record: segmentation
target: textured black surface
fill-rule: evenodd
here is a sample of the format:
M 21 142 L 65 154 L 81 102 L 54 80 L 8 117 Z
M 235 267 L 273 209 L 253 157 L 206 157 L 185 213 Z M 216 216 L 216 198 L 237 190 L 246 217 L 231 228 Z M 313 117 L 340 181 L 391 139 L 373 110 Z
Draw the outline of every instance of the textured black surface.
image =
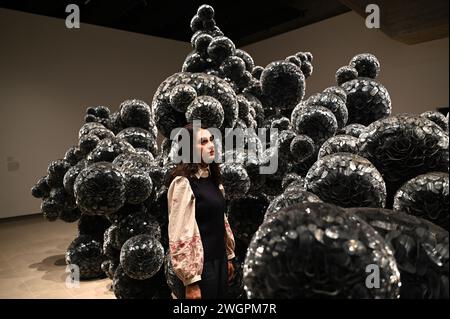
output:
M 381 236 L 363 221 L 333 205 L 321 203 L 309 203 L 293 206 L 282 211 L 262 224 L 253 238 L 247 253 L 244 266 L 244 280 L 246 293 L 249 298 L 273 298 L 277 299 L 292 298 L 399 298 L 400 276 L 392 251 Z M 380 288 L 371 290 L 365 285 L 367 276 L 365 269 L 369 265 L 377 265 L 380 276 Z
M 387 208 L 392 207 L 395 192 L 407 181 L 421 174 L 434 171 L 448 172 L 449 162 L 449 140 L 447 135 L 434 123 L 421 117 L 415 116 L 400 116 L 400 115 L 375 122 L 369 126 L 359 138 L 359 146 L 360 154 L 371 162 L 378 170 L 382 175 L 386 183 L 387 193 Z
M 382 235 L 393 250 L 400 273 L 402 285 L 400 291 L 400 297 L 403 299 L 420 299 L 449 298 L 449 235 L 447 231 L 423 219 L 412 216 L 402 212 L 396 212 L 384 209 L 357 208 L 349 210 L 368 222 L 380 235 Z
M 168 138 L 172 129 L 183 126 L 194 119 L 202 119 L 203 127 L 214 126 L 224 132 L 225 128 L 272 129 L 265 137 L 249 132 L 244 133 L 244 153 L 224 149 L 223 140 L 215 139 L 218 155 L 237 154 L 239 161 L 221 165 L 226 196 L 228 217 L 236 242 L 235 276 L 229 291 L 229 298 L 284 297 L 391 298 L 398 296 L 398 274 L 388 248 L 394 249 L 402 274 L 407 274 L 402 297 L 435 298 L 448 295 L 448 277 L 434 265 L 448 258 L 448 231 L 446 241 L 441 232 L 421 221 L 412 226 L 412 215 L 401 221 L 385 216 L 386 211 L 379 210 L 372 228 L 331 203 L 347 207 L 384 207 L 385 200 L 391 208 L 396 191 L 398 208 L 418 216 L 424 216 L 448 229 L 448 203 L 448 119 L 435 112 L 427 112 L 415 117 L 402 115 L 383 119 L 391 114 L 390 98 L 386 89 L 374 79 L 379 74 L 380 64 L 372 54 L 358 54 L 336 73 L 337 86 L 328 87 L 304 100 L 307 79 L 313 72 L 313 55 L 309 51 L 293 53 L 283 60 L 270 63 L 265 67 L 257 66 L 251 55 L 240 49 L 218 27 L 214 9 L 203 5 L 191 21 L 193 51 L 185 59 L 180 71 L 163 81 L 154 95 L 151 107 L 143 101 L 134 99 L 124 101 L 115 112 L 104 106 L 93 106 L 86 109 L 85 123 L 80 130 L 78 143 L 67 150 L 63 159 L 51 163 L 46 174 L 31 189 L 32 196 L 42 199 L 41 210 L 47 220 L 78 221 L 79 237 L 68 252 L 83 265 L 85 275 L 93 272 L 89 262 L 95 262 L 95 271 L 112 279 L 114 292 L 118 298 L 169 298 L 170 289 L 179 297 L 185 290 L 167 265 L 168 237 L 167 184 L 175 164 L 171 160 L 172 144 Z M 382 289 L 368 289 L 364 284 L 367 274 L 364 267 L 370 260 L 382 268 Z M 373 232 L 383 224 L 396 229 L 385 236 L 386 243 Z M 277 161 L 278 167 L 274 174 L 261 174 L 259 168 L 272 161 Z M 250 254 L 245 275 L 250 284 L 244 293 L 242 261 Z M 164 137 L 161 147 L 156 146 L 158 130 Z M 416 176 L 421 174 L 440 177 L 432 180 Z M 248 248 L 252 238 L 261 246 Z M 439 182 L 446 174 L 447 184 Z M 103 259 L 97 258 L 99 246 Z M 414 248 L 420 246 L 428 255 Z
M 156 274 L 162 266 L 164 258 L 164 250 L 160 242 L 153 236 L 145 234 L 141 234 L 130 238 L 123 244 L 120 253 L 120 263 L 125 273 L 130 277 L 134 279 L 141 280 L 149 279 Z
M 97 239 L 88 235 L 79 235 L 69 246 L 65 256 L 66 264 L 78 266 L 80 279 L 87 279 L 100 278 L 104 276 L 104 273 L 101 268 L 101 265 L 105 258 L 102 252 L 102 243 Z
M 449 177 L 448 173 L 432 172 L 426 174 L 420 175 L 410 180 L 401 187 L 395 194 L 393 206 L 394 210 L 406 212 L 412 215 L 426 219 L 443 228 L 449 231 Z
M 357 155 L 349 153 L 337 153 L 320 158 L 311 168 L 306 175 L 307 190 L 319 196 L 323 201 L 345 207 L 384 207 L 386 200 L 386 187 L 383 179 L 381 175 L 373 165 L 366 159 Z
M 348 135 L 335 135 L 324 142 L 320 148 L 318 152 L 318 158 L 322 158 L 322 157 L 336 153 L 345 152 L 347 153 L 358 154 L 358 138 Z
M 113 213 L 122 207 L 126 199 L 126 186 L 124 174 L 118 169 L 110 163 L 104 162 L 98 162 L 84 169 L 78 175 L 74 184 L 74 192 L 76 200 L 78 206 L 84 213 L 98 215 Z

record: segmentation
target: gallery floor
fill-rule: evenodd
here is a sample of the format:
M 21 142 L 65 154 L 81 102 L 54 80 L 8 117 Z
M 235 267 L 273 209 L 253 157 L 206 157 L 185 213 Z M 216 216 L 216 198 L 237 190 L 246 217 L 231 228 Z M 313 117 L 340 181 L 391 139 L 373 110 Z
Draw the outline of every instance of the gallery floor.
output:
M 111 280 L 107 278 L 99 280 L 87 281 L 82 281 L 78 287 L 66 286 L 66 279 L 68 275 L 64 258 L 64 254 L 68 246 L 76 235 L 77 229 L 77 223 L 66 223 L 61 221 L 49 222 L 44 220 L 41 214 L 37 215 L 4 220 L 0 220 L 0 298 L 89 298 L 116 298 L 110 288 Z

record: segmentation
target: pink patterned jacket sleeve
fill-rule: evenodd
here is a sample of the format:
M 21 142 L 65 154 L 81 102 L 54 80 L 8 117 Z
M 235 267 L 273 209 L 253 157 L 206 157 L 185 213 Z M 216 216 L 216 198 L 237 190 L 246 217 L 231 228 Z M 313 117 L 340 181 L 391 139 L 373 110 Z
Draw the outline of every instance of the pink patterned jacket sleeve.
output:
M 235 252 L 234 254 L 235 248 L 235 241 L 234 236 L 227 218 L 227 214 L 224 214 L 225 228 L 225 238 L 227 255 L 227 259 L 230 260 L 234 258 L 235 256 Z M 222 193 L 225 198 L 225 192 L 224 188 L 222 184 L 221 185 L 220 183 L 219 188 L 222 192 Z
M 168 207 L 169 215 L 168 230 L 170 257 L 175 274 L 180 278 L 185 286 L 189 285 L 200 280 L 203 268 L 204 254 L 199 229 L 195 217 L 195 197 L 189 183 L 187 177 L 176 176 L 170 185 L 168 191 Z

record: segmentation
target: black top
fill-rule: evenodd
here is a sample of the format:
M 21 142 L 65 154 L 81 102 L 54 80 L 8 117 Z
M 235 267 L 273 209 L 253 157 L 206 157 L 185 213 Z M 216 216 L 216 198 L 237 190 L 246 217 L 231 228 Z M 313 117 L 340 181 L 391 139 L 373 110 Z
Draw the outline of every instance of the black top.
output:
M 226 254 L 225 237 L 225 228 L 224 217 L 226 206 L 225 200 L 221 191 L 214 183 L 210 175 L 207 177 L 202 177 L 198 178 L 195 176 L 188 178 L 195 197 L 195 216 L 199 229 L 204 251 L 204 261 L 221 258 Z

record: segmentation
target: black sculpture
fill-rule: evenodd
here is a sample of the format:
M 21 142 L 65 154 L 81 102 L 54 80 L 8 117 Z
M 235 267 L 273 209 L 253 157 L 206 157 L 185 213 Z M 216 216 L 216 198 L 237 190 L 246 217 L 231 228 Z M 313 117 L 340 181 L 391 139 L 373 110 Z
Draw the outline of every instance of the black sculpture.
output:
M 228 218 L 236 240 L 235 276 L 229 288 L 229 298 L 271 297 L 276 298 L 318 297 L 354 298 L 448 297 L 448 273 L 446 282 L 442 270 L 448 271 L 448 119 L 435 112 L 425 112 L 419 116 L 405 115 L 390 116 L 392 107 L 388 91 L 376 79 L 380 71 L 380 63 L 375 56 L 366 53 L 357 55 L 336 72 L 336 85 L 305 98 L 306 81 L 313 71 L 313 55 L 309 52 L 298 52 L 264 67 L 257 65 L 248 53 L 238 48 L 216 25 L 213 7 L 203 4 L 191 21 L 193 51 L 186 58 L 180 71 L 164 80 L 155 93 L 151 106 L 140 100 L 125 100 L 114 113 L 106 106 L 87 107 L 84 123 L 78 133 L 78 144 L 69 148 L 63 158 L 50 163 L 45 176 L 38 180 L 31 190 L 32 196 L 42 199 L 41 210 L 47 220 L 78 221 L 78 235 L 67 250 L 66 263 L 78 266 L 81 280 L 109 276 L 116 298 L 170 298 L 171 294 L 183 299 L 184 288 L 171 267 L 168 248 L 167 183 L 174 164 L 172 156 L 178 145 L 170 139 L 173 131 L 195 120 L 201 120 L 204 127 L 217 127 L 224 137 L 217 141 L 226 196 Z M 367 264 L 373 264 L 381 270 L 381 289 L 369 289 L 365 284 Z M 234 144 L 232 149 L 225 149 L 226 128 L 242 129 L 244 147 Z M 260 169 L 266 166 L 275 160 L 279 168 L 272 174 L 261 174 Z M 445 230 L 405 213 L 424 217 L 442 226 Z M 158 131 L 165 138 L 159 148 L 156 141 Z M 414 256 L 410 243 L 421 250 L 420 256 Z M 350 212 L 331 204 L 356 208 Z M 266 129 L 268 134 L 259 136 L 258 129 Z M 228 155 L 233 155 L 234 162 L 224 162 Z M 393 206 L 398 213 L 382 210 Z M 400 281 L 408 288 L 399 289 Z

